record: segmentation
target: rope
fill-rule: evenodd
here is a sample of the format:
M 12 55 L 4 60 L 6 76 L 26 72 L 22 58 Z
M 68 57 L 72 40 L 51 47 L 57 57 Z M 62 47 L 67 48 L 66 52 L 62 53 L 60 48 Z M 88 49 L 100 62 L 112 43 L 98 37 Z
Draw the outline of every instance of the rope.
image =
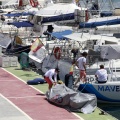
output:
M 90 77 L 87 77 L 85 78 L 89 80 L 87 80 L 88 82 L 85 82 L 85 84 L 83 88 L 81 89 L 83 90 L 79 90 L 82 92 L 85 88 L 87 85 L 88 83 L 89 85 L 89 81 L 90 79 L 91 84 L 93 80 L 94 82 L 94 78 L 92 77 L 88 78 Z

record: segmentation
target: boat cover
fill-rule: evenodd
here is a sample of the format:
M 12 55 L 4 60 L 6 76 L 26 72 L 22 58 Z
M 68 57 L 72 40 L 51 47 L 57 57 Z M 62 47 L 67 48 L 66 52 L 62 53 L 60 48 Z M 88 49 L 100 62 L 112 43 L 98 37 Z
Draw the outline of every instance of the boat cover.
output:
M 118 43 L 118 39 L 114 37 L 102 35 L 96 35 L 88 33 L 71 33 L 73 34 L 65 35 L 64 36 L 64 37 L 75 41 L 83 42 L 89 40 L 94 40 L 103 41 L 114 42 Z
M 29 56 L 31 59 L 31 61 L 38 62 L 38 63 L 42 63 L 43 60 L 46 56 L 47 51 L 46 50 L 43 43 L 42 42 L 39 38 L 36 38 L 36 39 L 33 43 L 31 47 L 31 51 L 29 52 Z
M 101 56 L 102 58 L 111 60 L 112 59 L 120 59 L 120 45 L 101 45 L 103 46 L 99 46 L 101 51 Z
M 16 22 L 8 23 L 8 25 L 13 25 L 17 27 L 17 28 L 24 27 L 33 27 L 34 25 L 34 24 L 28 21 L 24 21 L 20 22 Z
M 86 8 L 80 7 L 79 7 L 76 5 L 72 3 L 68 4 L 64 3 L 66 4 L 62 3 L 57 3 L 59 4 L 54 4 L 50 6 L 46 7 L 43 8 L 39 10 L 36 14 L 36 16 L 50 17 L 62 15 L 73 13 L 74 13 L 75 9 L 82 10 L 86 10 Z
M 75 13 L 70 13 L 68 14 L 62 14 L 57 16 L 47 17 L 43 18 L 42 23 L 54 22 L 59 21 L 72 20 L 73 20 L 75 15 L 73 14 Z
M 112 16 L 114 14 L 110 11 L 102 11 L 100 14 L 101 18 L 102 17 Z
M 31 61 L 38 62 L 38 63 L 42 63 L 44 59 L 46 56 L 47 51 L 46 50 L 44 46 L 42 47 L 35 52 L 31 51 L 29 52 L 29 56 L 31 59 Z
M 8 35 L 3 35 L 1 32 L 0 34 L 0 46 L 3 48 L 7 48 L 10 44 L 12 40 L 11 39 Z
M 8 17 L 13 17 L 26 16 L 31 15 L 31 13 L 27 12 L 24 12 L 20 13 L 12 13 L 8 14 L 10 13 L 4 14 L 4 15 Z
M 78 92 L 76 92 L 71 89 L 67 87 L 63 84 L 58 84 L 54 86 L 51 90 L 46 93 L 46 96 L 48 100 L 49 101 L 55 104 L 56 105 L 62 106 L 62 107 L 66 108 L 66 107 L 70 109 L 72 111 L 79 111 L 85 114 L 92 113 L 95 109 L 97 106 L 97 99 L 95 95 L 94 94 L 90 94 Z
M 57 67 L 58 65 L 58 61 L 55 57 L 53 53 L 50 54 L 52 55 L 47 55 L 44 59 L 42 65 L 42 72 L 45 73 L 50 69 L 53 69 Z
M 27 83 L 29 85 L 35 85 L 47 83 L 46 82 L 44 79 L 40 78 L 36 78 L 32 80 L 28 80 Z
M 66 35 L 72 34 L 72 30 L 64 30 L 66 31 L 56 32 L 51 33 L 51 37 L 52 36 L 60 40 L 64 39 L 68 39 L 63 36 Z

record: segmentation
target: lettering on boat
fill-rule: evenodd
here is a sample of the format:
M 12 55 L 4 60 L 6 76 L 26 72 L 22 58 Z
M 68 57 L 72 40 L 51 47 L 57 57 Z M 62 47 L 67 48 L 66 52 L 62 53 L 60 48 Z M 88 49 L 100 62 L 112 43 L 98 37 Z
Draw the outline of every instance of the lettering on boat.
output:
M 102 91 L 111 92 L 120 92 L 120 86 L 98 86 L 98 91 Z

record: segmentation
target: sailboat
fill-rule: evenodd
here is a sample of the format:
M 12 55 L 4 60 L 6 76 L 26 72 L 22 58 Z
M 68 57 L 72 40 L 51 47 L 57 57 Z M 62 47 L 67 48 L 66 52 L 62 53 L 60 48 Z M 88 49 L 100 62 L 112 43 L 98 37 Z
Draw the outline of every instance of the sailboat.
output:
M 49 23 L 49 24 L 53 23 L 62 24 L 70 24 L 77 23 L 81 21 L 85 22 L 83 21 L 85 21 L 87 16 L 86 15 L 86 11 L 87 9 L 82 7 L 78 7 L 76 4 L 69 2 L 71 3 L 65 3 L 61 2 L 63 3 L 58 3 L 47 6 L 39 10 L 36 14 L 36 16 L 42 17 L 41 18 L 41 20 L 39 22 L 44 25 L 44 24 Z

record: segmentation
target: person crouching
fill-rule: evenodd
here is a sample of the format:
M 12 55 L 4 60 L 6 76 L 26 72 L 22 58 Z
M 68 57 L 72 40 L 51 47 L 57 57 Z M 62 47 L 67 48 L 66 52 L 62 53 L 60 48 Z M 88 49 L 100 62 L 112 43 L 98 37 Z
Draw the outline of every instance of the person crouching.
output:
M 59 68 L 51 69 L 49 70 L 45 73 L 44 78 L 48 84 L 48 89 L 50 90 L 52 88 L 53 85 L 56 85 L 57 82 L 57 74 L 59 73 Z M 54 77 L 52 78 L 52 77 Z M 54 78 L 54 79 L 53 79 Z

